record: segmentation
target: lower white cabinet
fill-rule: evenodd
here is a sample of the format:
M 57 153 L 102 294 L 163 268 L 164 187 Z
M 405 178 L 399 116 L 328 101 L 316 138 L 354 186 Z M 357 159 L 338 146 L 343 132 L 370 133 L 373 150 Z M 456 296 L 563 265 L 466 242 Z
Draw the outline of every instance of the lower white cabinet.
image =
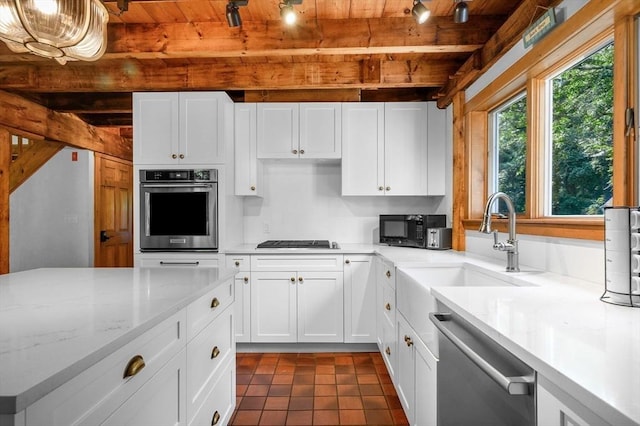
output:
M 375 272 L 376 292 L 376 303 L 377 343 L 388 371 L 394 384 L 397 361 L 396 309 L 395 278 L 395 268 L 393 264 L 380 258 L 376 258 Z
M 185 374 L 186 366 L 185 351 L 184 349 L 177 355 L 112 414 L 106 420 L 102 425 L 107 426 L 117 426 L 126 425 L 130 426 L 167 425 L 186 425 L 185 400 L 180 396 L 186 384 Z
M 345 256 L 344 265 L 344 307 L 345 335 L 344 342 L 349 343 L 376 343 L 376 288 L 374 263 L 371 255 L 351 255 Z
M 543 376 L 538 375 L 536 388 L 537 398 L 537 425 L 542 426 L 607 426 L 611 424 L 604 420 L 572 396 L 559 388 Z
M 235 297 L 236 299 L 234 311 L 235 310 L 235 331 L 236 342 L 240 343 L 249 342 L 251 338 L 251 295 L 250 291 L 251 279 L 251 272 L 239 272 L 235 279 Z
M 343 273 L 328 271 L 287 271 L 275 272 L 268 271 L 264 272 L 252 272 L 251 283 L 251 342 L 343 342 Z

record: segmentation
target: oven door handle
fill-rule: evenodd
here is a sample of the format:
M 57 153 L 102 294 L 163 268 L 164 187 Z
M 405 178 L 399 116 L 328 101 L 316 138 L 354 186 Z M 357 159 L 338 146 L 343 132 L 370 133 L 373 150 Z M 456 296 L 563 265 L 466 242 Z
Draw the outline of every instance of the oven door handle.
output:
M 179 184 L 141 184 L 141 188 L 212 188 L 214 184 L 210 183 L 183 183 Z
M 452 317 L 451 313 L 429 313 L 429 318 L 440 332 L 478 367 L 501 387 L 510 395 L 526 395 L 530 394 L 530 388 L 535 382 L 534 376 L 516 376 L 508 377 L 499 372 L 496 368 L 479 355 L 450 330 L 446 325 L 446 321 L 451 321 Z

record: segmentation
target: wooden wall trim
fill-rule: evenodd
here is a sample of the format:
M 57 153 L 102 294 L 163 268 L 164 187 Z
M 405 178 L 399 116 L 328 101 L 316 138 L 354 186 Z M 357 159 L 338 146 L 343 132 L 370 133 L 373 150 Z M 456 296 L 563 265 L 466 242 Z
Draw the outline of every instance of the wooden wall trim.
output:
M 452 152 L 453 156 L 452 189 L 453 194 L 452 219 L 452 235 L 453 233 L 452 249 L 464 252 L 466 243 L 463 221 L 467 210 L 466 189 L 468 180 L 466 170 L 467 170 L 465 150 L 465 137 L 464 133 L 465 125 L 464 109 L 465 99 L 465 91 L 459 91 L 454 95 L 452 104 L 453 120 L 452 130 L 453 146 Z
M 9 172 L 11 160 L 11 135 L 9 131 L 0 127 L 0 274 L 4 274 L 9 273 L 10 265 L 9 239 L 10 235 L 9 208 L 10 193 L 9 186 Z

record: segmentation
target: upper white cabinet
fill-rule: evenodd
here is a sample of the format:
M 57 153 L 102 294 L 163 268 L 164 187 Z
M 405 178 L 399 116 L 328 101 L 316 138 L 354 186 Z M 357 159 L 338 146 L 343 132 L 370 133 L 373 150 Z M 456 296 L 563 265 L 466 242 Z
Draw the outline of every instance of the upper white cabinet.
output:
M 235 194 L 243 196 L 261 196 L 262 190 L 262 166 L 257 159 L 257 125 L 256 121 L 257 107 L 256 103 L 239 103 L 234 105 L 235 111 L 234 131 L 235 145 L 235 153 L 234 157 L 235 167 Z
M 343 115 L 342 130 L 344 142 L 342 160 L 342 195 L 392 195 L 411 196 L 444 195 L 444 146 L 445 112 L 441 111 L 425 102 L 407 103 L 397 103 L 381 103 L 343 104 Z M 434 125 L 433 135 L 429 126 L 433 121 Z
M 201 164 L 224 163 L 225 149 L 225 138 L 232 135 L 225 135 L 225 119 L 232 119 L 225 116 L 226 105 L 231 105 L 232 101 L 224 92 L 162 92 L 158 93 L 133 93 L 134 164 L 154 164 L 158 165 L 171 164 Z
M 259 103 L 257 107 L 257 158 L 262 159 L 276 159 L 299 158 L 322 159 L 339 159 L 341 155 L 341 103 Z

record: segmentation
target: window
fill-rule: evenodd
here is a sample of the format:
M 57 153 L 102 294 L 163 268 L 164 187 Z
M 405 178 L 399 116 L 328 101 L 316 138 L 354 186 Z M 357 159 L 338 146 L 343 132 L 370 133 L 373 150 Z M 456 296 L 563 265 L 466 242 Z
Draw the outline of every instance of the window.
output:
M 547 139 L 549 156 L 547 160 L 547 189 L 545 197 L 545 215 L 603 215 L 603 206 L 610 202 L 612 195 L 613 155 L 613 43 L 609 43 L 577 64 L 565 70 L 548 80 L 550 125 Z
M 525 213 L 526 164 L 527 116 L 526 95 L 522 93 L 496 109 L 490 113 L 489 186 L 490 192 L 500 191 L 506 193 L 512 200 L 517 213 Z M 506 213 L 506 207 L 501 203 L 500 212 Z

